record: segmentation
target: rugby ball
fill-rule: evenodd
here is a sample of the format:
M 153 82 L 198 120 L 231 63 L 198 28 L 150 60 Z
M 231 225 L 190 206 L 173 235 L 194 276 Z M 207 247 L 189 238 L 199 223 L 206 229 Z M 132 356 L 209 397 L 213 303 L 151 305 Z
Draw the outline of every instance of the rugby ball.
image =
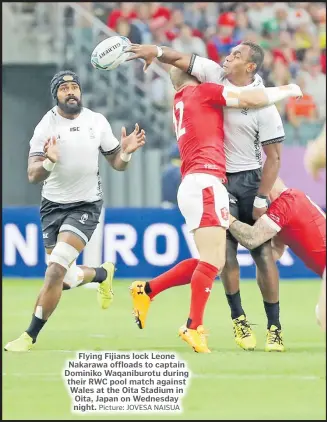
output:
M 91 63 L 94 68 L 104 70 L 112 70 L 116 68 L 128 58 L 130 54 L 124 51 L 129 48 L 131 44 L 130 40 L 123 36 L 113 36 L 104 40 L 97 45 L 93 51 L 91 57 Z

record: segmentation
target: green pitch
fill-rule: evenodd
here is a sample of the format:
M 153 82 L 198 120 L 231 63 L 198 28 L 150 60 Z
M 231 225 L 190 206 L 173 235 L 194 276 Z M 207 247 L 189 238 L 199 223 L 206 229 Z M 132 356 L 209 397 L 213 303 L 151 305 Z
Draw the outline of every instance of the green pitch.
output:
M 263 351 L 265 337 L 266 321 L 261 296 L 255 282 L 243 282 L 241 290 L 244 307 L 256 333 L 258 344 L 256 351 L 246 352 L 238 348 L 234 342 L 228 308 L 221 284 L 217 282 L 211 296 L 206 313 L 205 326 L 210 329 L 209 345 L 213 352 L 211 355 L 199 355 L 190 350 L 188 345 L 177 337 L 177 329 L 185 322 L 189 308 L 190 291 L 188 286 L 176 288 L 163 293 L 152 302 L 146 330 L 139 330 L 133 322 L 127 281 L 117 280 L 115 284 L 115 300 L 111 308 L 105 311 L 98 309 L 95 290 L 80 288 L 63 292 L 60 304 L 40 335 L 37 343 L 31 352 L 22 354 L 3 353 L 3 420 L 27 419 L 64 420 L 119 419 L 126 420 L 149 419 L 238 420 L 322 420 L 326 417 L 325 350 L 325 338 L 316 324 L 314 311 L 320 287 L 319 281 L 282 282 L 280 286 L 281 318 L 287 352 L 280 354 L 267 353 Z M 71 414 L 70 410 L 71 402 L 60 374 L 66 359 L 75 357 L 75 351 L 132 350 L 176 351 L 187 362 L 193 374 L 187 394 L 182 401 L 184 413 L 175 417 L 167 415 L 106 414 L 102 416 Z M 16 338 L 29 324 L 35 299 L 43 281 L 15 280 L 3 280 L 3 343 Z

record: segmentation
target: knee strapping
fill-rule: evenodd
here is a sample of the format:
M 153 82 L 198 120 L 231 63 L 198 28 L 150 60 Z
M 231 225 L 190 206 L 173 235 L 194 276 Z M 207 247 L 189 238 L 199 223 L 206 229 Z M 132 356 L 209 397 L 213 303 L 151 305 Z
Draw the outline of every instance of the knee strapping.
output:
M 84 273 L 82 269 L 76 265 L 76 261 L 74 261 L 74 262 L 67 271 L 63 281 L 67 284 L 72 288 L 76 287 L 83 281 L 84 277 Z
M 50 258 L 49 262 L 57 263 L 62 266 L 68 270 L 70 266 L 77 258 L 79 254 L 79 251 L 78 251 L 72 246 L 64 242 L 58 242 L 52 252 L 50 256 Z

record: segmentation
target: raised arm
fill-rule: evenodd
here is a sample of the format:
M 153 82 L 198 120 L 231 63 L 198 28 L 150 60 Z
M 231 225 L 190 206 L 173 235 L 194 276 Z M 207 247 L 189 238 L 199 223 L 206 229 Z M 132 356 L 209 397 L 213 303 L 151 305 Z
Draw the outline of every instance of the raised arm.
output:
M 139 127 L 136 123 L 135 129 L 131 134 L 127 136 L 125 127 L 122 128 L 121 143 L 121 147 L 114 152 L 114 154 L 106 156 L 107 160 L 115 170 L 119 171 L 123 171 L 127 168 L 128 164 L 131 159 L 133 153 L 145 144 L 145 133 L 143 129 L 139 132 Z
M 130 48 L 126 52 L 134 53 L 134 55 L 128 58 L 126 61 L 135 60 L 133 59 L 141 58 L 145 60 L 144 72 L 148 68 L 154 59 L 157 58 L 163 63 L 169 64 L 179 68 L 180 69 L 185 72 L 187 72 L 190 66 L 191 58 L 192 56 L 189 54 L 185 54 L 172 49 L 168 47 L 158 47 L 155 45 L 148 45 L 132 44 Z
M 132 44 L 131 48 L 125 51 L 133 53 L 133 56 L 128 58 L 127 61 L 141 58 L 145 60 L 144 71 L 148 68 L 154 59 L 156 58 L 163 63 L 169 64 L 195 77 L 201 82 L 206 82 L 221 83 L 224 71 L 220 65 L 213 61 L 193 54 L 192 55 L 179 52 L 168 47 L 159 47 L 155 45 L 146 45 Z
M 132 157 L 132 153 L 145 144 L 145 133 L 143 129 L 140 131 L 138 124 L 135 124 L 135 129 L 131 134 L 127 136 L 125 127 L 122 128 L 121 137 L 121 142 L 119 142 L 113 134 L 110 124 L 103 115 L 99 115 L 99 122 L 102 126 L 102 133 L 100 149 L 101 153 L 103 154 L 110 165 L 117 171 L 123 171 L 127 168 L 128 164 Z
M 272 88 L 250 88 L 241 90 L 235 87 L 225 87 L 226 104 L 228 107 L 241 108 L 262 108 L 276 103 L 289 97 L 302 97 L 302 92 L 299 86 L 294 84 L 291 84 Z
M 296 85 L 292 84 L 274 88 L 252 88 L 242 89 L 235 87 L 226 87 L 222 85 L 214 83 L 202 83 L 198 88 L 211 104 L 216 105 L 225 106 L 233 108 L 261 108 L 266 107 L 288 97 L 298 97 L 302 95 L 300 88 Z

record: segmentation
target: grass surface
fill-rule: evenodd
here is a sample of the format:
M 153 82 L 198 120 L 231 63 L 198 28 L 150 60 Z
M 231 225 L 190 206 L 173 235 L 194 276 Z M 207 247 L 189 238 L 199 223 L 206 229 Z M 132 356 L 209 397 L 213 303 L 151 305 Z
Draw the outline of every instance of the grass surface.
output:
M 209 346 L 213 353 L 209 355 L 195 354 L 177 335 L 177 330 L 186 320 L 189 308 L 190 291 L 188 286 L 168 290 L 157 297 L 151 305 L 146 330 L 139 330 L 134 323 L 131 311 L 131 301 L 128 290 L 129 282 L 117 280 L 115 284 L 115 300 L 111 308 L 105 311 L 98 309 L 95 290 L 83 288 L 63 292 L 60 304 L 41 333 L 32 351 L 21 354 L 3 353 L 3 420 L 29 419 L 66 420 L 120 419 L 125 420 L 168 419 L 219 420 L 223 419 L 236 420 L 322 420 L 326 417 L 325 350 L 325 338 L 316 324 L 314 310 L 320 287 L 319 282 L 313 280 L 280 282 L 281 321 L 283 325 L 284 341 L 287 351 L 281 354 L 264 353 L 266 319 L 259 290 L 255 282 L 243 282 L 241 290 L 243 306 L 254 329 L 257 337 L 257 349 L 253 352 L 246 352 L 238 348 L 234 342 L 229 310 L 221 284 L 217 282 L 210 298 L 205 317 L 205 326 L 210 329 Z M 61 376 L 66 359 L 75 357 L 75 352 L 84 350 L 137 351 L 142 350 L 175 351 L 186 361 L 193 374 L 187 394 L 182 400 L 184 412 L 175 416 L 164 414 L 149 415 L 108 413 L 103 415 L 71 414 L 71 401 Z M 29 324 L 35 300 L 42 284 L 41 280 L 8 280 L 3 280 L 3 344 L 18 337 Z

